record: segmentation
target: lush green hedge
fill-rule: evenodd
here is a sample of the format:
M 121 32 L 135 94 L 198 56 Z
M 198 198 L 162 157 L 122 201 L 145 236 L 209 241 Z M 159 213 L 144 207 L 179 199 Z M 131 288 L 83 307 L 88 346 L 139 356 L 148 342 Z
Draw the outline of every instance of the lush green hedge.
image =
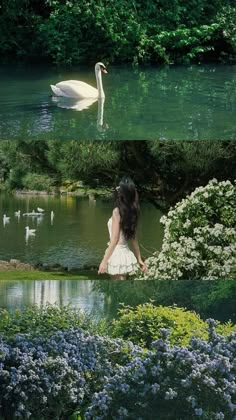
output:
M 87 314 L 69 305 L 61 307 L 54 305 L 47 304 L 46 306 L 42 307 L 35 305 L 30 306 L 23 309 L 17 309 L 14 311 L 9 311 L 0 307 L 0 333 L 4 335 L 4 337 L 9 338 L 13 337 L 17 334 L 28 334 L 32 337 L 42 336 L 43 337 L 49 337 L 56 332 L 66 330 L 73 327 L 76 328 L 81 328 L 94 334 L 102 334 L 106 331 L 107 333 L 107 325 L 105 321 L 97 321 Z
M 175 307 L 154 306 L 153 304 L 149 303 L 132 308 L 128 307 L 120 310 L 118 319 L 113 321 L 112 330 L 112 335 L 115 337 L 119 337 L 130 340 L 134 343 L 145 347 L 150 348 L 153 341 L 161 338 L 161 328 L 168 328 L 170 332 L 169 340 L 172 345 L 179 345 L 184 346 L 189 344 L 193 336 L 205 339 L 207 338 L 207 323 L 202 320 L 199 315 L 192 311 L 188 311 L 183 308 Z M 217 331 L 224 335 L 227 335 L 234 331 L 236 332 L 236 327 L 230 323 L 218 324 Z
M 58 0 L 44 0 L 38 3 L 31 0 L 4 0 L 0 12 L 0 36 L 1 40 L 0 51 L 1 56 L 7 58 L 25 58 L 46 59 L 57 63 L 92 63 L 102 59 L 110 62 L 157 63 L 165 63 L 199 61 L 211 58 L 215 59 L 234 60 L 236 51 L 235 34 L 236 11 L 233 0 L 211 0 L 207 2 L 203 0 L 182 0 L 168 1 L 162 0 L 146 2 L 142 1 L 122 0 L 118 2 L 89 0 L 85 2 L 77 0 L 62 1 Z

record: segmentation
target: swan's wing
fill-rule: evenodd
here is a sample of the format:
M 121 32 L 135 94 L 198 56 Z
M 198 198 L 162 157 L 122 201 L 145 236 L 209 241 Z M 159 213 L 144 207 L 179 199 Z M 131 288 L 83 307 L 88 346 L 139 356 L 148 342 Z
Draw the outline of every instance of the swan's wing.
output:
M 59 95 L 55 92 L 54 93 L 59 96 L 70 97 L 79 98 L 83 99 L 86 98 L 97 98 L 98 96 L 98 90 L 88 84 L 81 81 L 71 80 L 67 80 L 69 81 L 63 81 L 56 84 L 56 88 L 59 89 L 61 94 Z

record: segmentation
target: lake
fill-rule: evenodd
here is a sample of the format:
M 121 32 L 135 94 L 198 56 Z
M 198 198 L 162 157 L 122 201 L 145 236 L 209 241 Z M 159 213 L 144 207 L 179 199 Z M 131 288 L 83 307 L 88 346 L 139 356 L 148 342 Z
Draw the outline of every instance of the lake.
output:
M 67 195 L 60 196 L 19 194 L 15 195 L 0 193 L 0 260 L 16 259 L 34 264 L 52 265 L 59 264 L 70 269 L 86 266 L 98 266 L 103 256 L 109 240 L 107 226 L 107 222 L 112 212 L 112 200 L 92 199 Z M 144 257 L 148 256 L 155 250 L 160 250 L 163 236 L 163 229 L 160 223 L 161 212 L 148 203 L 142 203 L 141 207 L 140 222 L 138 228 L 138 235 L 141 251 Z M 44 216 L 23 216 L 24 213 L 37 212 L 38 207 L 44 210 Z M 26 236 L 26 225 L 31 229 L 37 229 L 34 236 Z M 10 218 L 9 223 L 4 223 L 3 214 Z M 21 210 L 20 218 L 15 215 L 17 210 Z M 51 219 L 51 210 L 55 215 Z
M 147 281 L 129 280 L 124 281 L 110 280 L 71 280 L 38 280 L 34 281 L 24 280 L 16 281 L 14 280 L 0 281 L 0 307 L 12 310 L 34 304 L 41 305 L 48 303 L 52 304 L 56 303 L 60 306 L 70 304 L 86 312 L 88 312 L 97 319 L 105 318 L 110 319 L 117 317 L 117 313 L 121 303 L 131 306 L 135 306 L 152 300 L 155 304 L 166 306 L 176 305 L 198 312 L 204 320 L 209 317 L 221 320 L 223 322 L 230 320 L 236 324 L 236 281 L 165 281 L 151 280 Z
M 19 65 L 20 66 L 0 66 L 0 140 L 20 139 L 97 140 L 153 140 L 157 139 L 178 140 L 227 140 L 236 138 L 236 65 L 205 65 L 150 67 L 133 68 L 129 66 L 108 66 L 108 74 L 103 76 L 103 84 L 106 96 L 105 101 L 87 101 L 82 104 L 76 100 L 52 97 L 50 86 L 62 80 L 77 79 L 96 86 L 93 67 L 62 68 Z M 85 107 L 81 112 L 77 110 Z

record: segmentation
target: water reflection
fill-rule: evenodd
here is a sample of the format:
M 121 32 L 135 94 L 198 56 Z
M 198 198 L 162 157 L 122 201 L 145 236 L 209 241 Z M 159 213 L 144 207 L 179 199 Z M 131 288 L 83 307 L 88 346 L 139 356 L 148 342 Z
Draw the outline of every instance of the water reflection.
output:
M 93 83 L 94 73 L 87 68 L 64 70 L 52 68 L 17 68 L 0 67 L 0 139 L 49 139 L 66 140 L 77 139 L 90 140 L 111 139 L 118 140 L 161 139 L 212 140 L 219 139 L 226 140 L 235 139 L 236 131 L 235 115 L 236 101 L 236 79 L 235 66 L 218 65 L 190 66 L 141 67 L 135 70 L 130 67 L 114 67 L 110 69 L 109 76 L 106 80 L 106 121 L 99 117 L 99 111 L 104 105 L 98 101 L 97 105 L 85 102 L 83 106 L 84 112 L 74 113 L 75 107 L 82 107 L 82 103 L 68 106 L 61 100 L 61 109 L 52 101 L 49 85 L 59 79 L 72 79 L 77 77 L 78 72 L 85 81 Z
M 0 307 L 11 309 L 36 304 L 41 305 L 45 305 L 46 303 L 63 305 L 70 304 L 81 309 L 83 311 L 88 311 L 97 318 L 104 318 L 111 319 L 117 316 L 117 313 L 122 304 L 132 306 L 152 301 L 157 305 L 170 306 L 175 305 L 198 312 L 202 318 L 206 318 L 211 317 L 220 320 L 224 322 L 230 320 L 236 324 L 236 281 L 221 281 L 217 282 L 199 281 L 140 281 L 130 280 L 126 281 L 96 280 L 92 281 L 86 280 L 62 280 L 14 281 L 0 281 Z
M 10 222 L 4 226 L 0 222 L 0 259 L 7 260 L 14 258 L 28 263 L 49 265 L 60 264 L 69 268 L 98 265 L 102 257 L 108 239 L 107 222 L 112 210 L 112 202 L 99 199 L 91 194 L 89 198 L 75 197 L 67 195 L 58 196 L 46 195 L 30 195 L 26 194 L 12 195 L 0 193 L 0 218 L 5 214 L 11 217 Z M 144 258 L 149 254 L 146 250 L 160 249 L 163 236 L 163 228 L 159 221 L 162 214 L 153 207 L 146 203 L 142 203 L 141 208 L 140 223 L 138 229 L 138 234 L 141 248 Z M 27 224 L 30 229 L 36 229 L 35 237 L 25 236 Z M 21 217 L 17 218 L 14 212 L 21 210 Z M 45 209 L 43 214 L 33 209 Z
M 104 128 L 105 129 L 109 128 L 108 124 L 104 124 L 103 122 L 104 118 L 104 108 L 105 98 L 91 98 L 81 99 L 62 97 L 57 97 L 53 96 L 52 101 L 60 108 L 68 109 L 78 111 L 82 111 L 87 109 L 92 106 L 96 101 L 97 103 L 97 128 L 102 132 Z

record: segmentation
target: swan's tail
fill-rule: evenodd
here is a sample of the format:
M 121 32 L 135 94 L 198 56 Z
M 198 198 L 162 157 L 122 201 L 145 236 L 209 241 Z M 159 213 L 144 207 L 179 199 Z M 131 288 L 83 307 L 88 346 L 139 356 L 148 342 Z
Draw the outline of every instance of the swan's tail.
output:
M 61 91 L 59 87 L 58 89 L 58 87 L 54 85 L 50 85 L 51 88 L 53 92 L 56 96 L 63 96 Z

